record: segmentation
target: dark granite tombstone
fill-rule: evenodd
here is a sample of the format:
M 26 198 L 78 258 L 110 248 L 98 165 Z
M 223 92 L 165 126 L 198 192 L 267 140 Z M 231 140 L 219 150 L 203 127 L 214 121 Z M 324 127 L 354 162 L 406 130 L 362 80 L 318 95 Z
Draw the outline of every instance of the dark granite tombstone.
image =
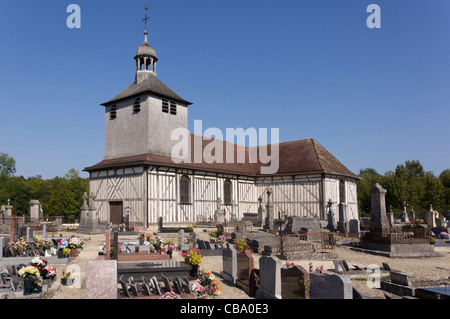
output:
M 173 291 L 172 286 L 170 282 L 169 278 L 168 278 L 162 274 L 161 273 L 162 280 L 163 278 L 164 287 L 168 292 L 172 292 Z
M 390 267 L 387 263 L 383 262 L 382 265 L 384 270 L 390 271 Z
M 205 250 L 206 248 L 206 246 L 205 241 L 198 239 L 197 242 L 198 242 L 198 246 L 200 250 Z
M 129 290 L 127 285 L 125 281 L 123 281 L 122 276 L 119 278 L 119 282 L 121 285 L 122 290 L 126 297 L 130 297 Z
M 151 279 L 151 281 L 153 285 L 153 287 L 158 294 L 158 295 L 162 295 L 162 293 L 157 279 L 154 275 Z
M 149 296 L 151 295 L 150 287 L 147 283 L 144 276 L 142 276 L 143 285 L 143 289 L 145 293 Z
M 251 273 L 254 268 L 254 257 L 250 250 L 246 250 L 237 254 L 236 262 L 237 270 L 237 275 L 236 286 L 241 288 L 249 294 L 250 292 L 250 287 L 249 283 Z
M 186 277 L 182 277 L 183 284 L 182 286 L 186 292 L 187 293 L 192 293 L 191 286 L 189 279 Z
M 310 299 L 310 281 L 309 272 L 300 266 L 295 266 L 287 269 L 281 268 L 281 293 L 282 299 Z
M 172 283 L 176 293 L 181 294 L 182 292 L 182 286 L 178 280 L 176 279 L 172 279 Z
M 353 299 L 353 288 L 351 280 L 348 276 L 340 274 L 335 274 L 331 275 L 325 274 L 320 274 L 310 273 L 310 295 L 311 299 Z
M 133 277 L 129 277 L 128 279 L 130 287 L 130 289 L 134 296 L 138 297 L 139 294 L 138 289 L 136 282 L 135 282 Z

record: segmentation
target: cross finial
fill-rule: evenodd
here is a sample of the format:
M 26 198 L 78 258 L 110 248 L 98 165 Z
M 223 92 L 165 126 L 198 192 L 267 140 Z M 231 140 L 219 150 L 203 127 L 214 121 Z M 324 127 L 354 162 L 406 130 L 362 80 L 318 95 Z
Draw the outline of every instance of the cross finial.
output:
M 148 12 L 148 7 L 149 6 L 145 5 L 145 18 L 142 20 L 145 24 L 145 30 L 147 30 L 147 23 L 149 19 Z

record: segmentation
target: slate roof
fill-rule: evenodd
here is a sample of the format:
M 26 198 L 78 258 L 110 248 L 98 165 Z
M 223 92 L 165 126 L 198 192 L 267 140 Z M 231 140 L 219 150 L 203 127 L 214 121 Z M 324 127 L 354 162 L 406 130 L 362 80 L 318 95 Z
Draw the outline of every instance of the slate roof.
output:
M 264 176 L 295 175 L 302 175 L 320 173 L 333 174 L 358 179 L 362 179 L 350 171 L 330 153 L 314 139 L 300 140 L 282 143 L 278 144 L 279 148 L 279 168 L 276 174 L 268 175 L 262 175 L 260 172 L 261 167 L 270 165 L 259 162 L 253 163 L 249 162 L 249 152 L 255 149 L 259 152 L 258 147 L 251 148 L 222 141 L 223 144 L 224 160 L 226 155 L 226 145 L 232 144 L 234 151 L 234 163 L 207 163 L 204 161 L 201 163 L 194 163 L 194 158 L 191 159 L 191 163 L 175 163 L 171 157 L 151 154 L 145 154 L 105 160 L 83 170 L 88 171 L 96 171 L 106 169 L 124 167 L 129 167 L 139 165 L 153 165 L 206 171 L 220 173 L 224 173 L 255 177 Z M 237 149 L 243 149 L 246 155 L 246 163 L 237 163 Z M 203 140 L 202 149 L 212 141 L 210 140 Z M 268 151 L 269 155 L 272 146 L 268 145 Z
M 172 90 L 165 84 L 155 76 L 149 76 L 147 79 L 137 84 L 134 81 L 130 86 L 120 93 L 115 97 L 109 101 L 102 104 L 101 105 L 105 106 L 127 98 L 135 96 L 144 93 L 150 93 L 154 94 L 158 96 L 164 97 L 180 102 L 187 105 L 191 105 L 192 103 L 183 99 Z

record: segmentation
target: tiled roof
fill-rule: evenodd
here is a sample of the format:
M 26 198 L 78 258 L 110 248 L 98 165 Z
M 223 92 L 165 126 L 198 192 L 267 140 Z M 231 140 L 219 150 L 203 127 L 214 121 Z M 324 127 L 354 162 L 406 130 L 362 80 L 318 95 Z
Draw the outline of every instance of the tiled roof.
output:
M 155 94 L 155 95 L 175 100 L 187 105 L 193 104 L 183 99 L 172 90 L 165 84 L 155 76 L 149 76 L 147 79 L 137 84 L 134 81 L 130 86 L 120 93 L 115 97 L 109 101 L 101 104 L 105 106 L 114 103 L 123 99 L 138 95 L 146 92 Z
M 249 161 L 249 152 L 256 150 L 259 151 L 259 147 L 246 147 L 223 141 L 219 141 L 223 143 L 224 160 L 223 163 L 208 163 L 204 160 L 200 163 L 194 163 L 194 156 L 191 157 L 191 163 L 175 163 L 171 157 L 151 154 L 145 154 L 105 160 L 85 169 L 85 171 L 93 171 L 111 168 L 127 167 L 139 165 L 151 165 L 190 169 L 255 177 L 262 176 L 267 176 L 261 174 L 261 167 L 271 165 L 261 163 L 258 155 L 258 162 L 254 163 Z M 278 144 L 279 150 L 279 168 L 277 172 L 269 175 L 300 175 L 316 173 L 323 173 L 341 175 L 356 179 L 361 179 L 348 169 L 314 139 L 300 140 L 282 143 Z M 225 163 L 226 151 L 226 145 L 232 146 L 234 151 L 234 163 Z M 243 150 L 246 155 L 246 163 L 237 163 L 237 149 Z M 203 139 L 202 150 L 212 141 Z M 272 147 L 270 144 L 267 149 L 269 154 Z

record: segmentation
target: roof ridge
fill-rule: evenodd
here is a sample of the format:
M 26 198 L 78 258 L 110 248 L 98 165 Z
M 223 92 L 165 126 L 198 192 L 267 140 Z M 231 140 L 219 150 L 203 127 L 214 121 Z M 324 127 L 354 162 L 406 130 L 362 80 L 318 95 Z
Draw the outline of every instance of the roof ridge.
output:
M 316 142 L 318 145 L 318 142 L 313 138 L 308 139 L 311 141 L 314 151 L 315 152 L 318 163 L 322 171 L 324 171 L 323 165 L 322 165 L 316 146 Z

